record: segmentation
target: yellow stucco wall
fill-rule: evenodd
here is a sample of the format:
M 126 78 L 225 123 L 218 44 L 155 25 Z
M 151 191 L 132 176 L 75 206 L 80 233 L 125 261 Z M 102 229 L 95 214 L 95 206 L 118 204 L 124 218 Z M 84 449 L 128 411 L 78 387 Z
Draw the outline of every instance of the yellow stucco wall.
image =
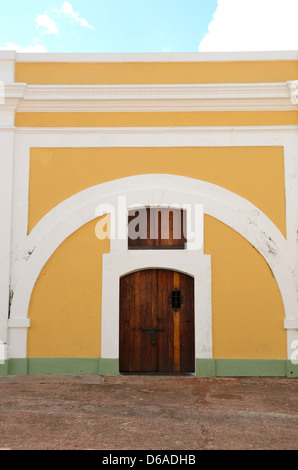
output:
M 68 357 L 93 358 L 100 357 L 101 301 L 102 267 L 102 253 L 109 253 L 109 239 L 99 240 L 95 234 L 96 225 L 98 218 L 82 227 L 68 238 L 56 251 L 43 268 L 35 285 L 31 298 L 29 310 L 29 316 L 32 321 L 32 325 L 28 332 L 28 357 Z
M 159 63 L 155 62 L 121 63 L 82 63 L 16 62 L 15 81 L 20 83 L 37 84 L 143 84 L 179 84 L 226 83 L 246 83 L 285 82 L 289 80 L 296 80 L 298 76 L 298 61 L 292 60 L 278 61 L 252 61 L 230 62 L 169 62 Z
M 219 112 L 161 112 L 157 113 L 151 112 L 121 112 L 111 113 L 107 112 L 103 113 L 92 112 L 88 113 L 66 113 L 62 112 L 58 113 L 53 112 L 49 113 L 16 113 L 15 120 L 16 127 L 126 127 L 146 127 L 201 126 L 259 126 L 282 125 L 293 125 L 298 124 L 298 111 L 247 111 L 240 112 L 234 111 L 228 112 L 223 111 Z
M 230 359 L 252 359 L 256 358 L 269 359 L 287 359 L 287 345 L 286 332 L 283 328 L 284 311 L 282 299 L 278 287 L 270 269 L 265 261 L 257 251 L 240 235 L 224 224 L 209 216 L 205 216 L 205 254 L 211 254 L 212 282 L 212 318 L 213 340 L 213 353 L 215 358 Z
M 86 188 L 108 181 L 133 175 L 157 173 L 180 175 L 203 180 L 223 187 L 247 199 L 258 207 L 274 222 L 285 236 L 286 232 L 284 170 L 283 147 L 210 147 L 201 148 L 190 147 L 186 148 L 70 148 L 31 148 L 30 164 L 29 213 L 29 232 L 45 214 L 67 198 Z

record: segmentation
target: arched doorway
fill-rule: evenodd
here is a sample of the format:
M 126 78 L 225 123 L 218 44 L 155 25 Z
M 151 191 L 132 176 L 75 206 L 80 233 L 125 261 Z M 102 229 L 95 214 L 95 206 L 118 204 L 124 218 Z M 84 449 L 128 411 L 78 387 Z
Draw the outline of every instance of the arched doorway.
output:
M 134 272 L 125 276 L 120 279 L 120 325 L 119 366 L 120 372 L 167 373 L 190 373 L 195 371 L 194 311 L 194 280 L 191 276 L 175 271 L 163 269 L 148 269 Z

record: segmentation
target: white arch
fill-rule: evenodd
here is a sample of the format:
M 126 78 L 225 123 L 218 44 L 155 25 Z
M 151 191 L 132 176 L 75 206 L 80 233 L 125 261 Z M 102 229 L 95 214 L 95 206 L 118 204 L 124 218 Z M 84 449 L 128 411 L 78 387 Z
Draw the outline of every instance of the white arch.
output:
M 297 310 L 296 288 L 289 268 L 290 262 L 290 253 L 287 242 L 279 230 L 264 213 L 247 200 L 217 185 L 186 177 L 170 175 L 153 174 L 129 177 L 101 184 L 87 189 L 78 193 L 64 201 L 42 218 L 32 231 L 27 238 L 23 254 L 19 259 L 16 269 L 17 276 L 13 288 L 14 294 L 11 307 L 11 320 L 26 320 L 31 294 L 37 279 L 43 267 L 54 252 L 63 241 L 82 226 L 96 217 L 96 207 L 100 204 L 108 203 L 117 206 L 119 196 L 126 196 L 128 206 L 137 203 L 144 205 L 159 204 L 172 204 L 179 203 L 192 204 L 199 203 L 204 205 L 204 213 L 212 216 L 229 226 L 240 234 L 252 244 L 266 260 L 275 278 L 281 293 L 287 318 L 296 317 Z M 111 245 L 111 255 L 122 254 L 127 252 L 125 240 L 112 240 Z M 15 357 L 26 357 L 26 341 L 23 337 L 16 356 L 13 337 L 10 336 L 11 352 Z M 31 253 L 28 260 L 24 259 L 28 253 Z M 24 355 L 20 356 L 20 348 Z

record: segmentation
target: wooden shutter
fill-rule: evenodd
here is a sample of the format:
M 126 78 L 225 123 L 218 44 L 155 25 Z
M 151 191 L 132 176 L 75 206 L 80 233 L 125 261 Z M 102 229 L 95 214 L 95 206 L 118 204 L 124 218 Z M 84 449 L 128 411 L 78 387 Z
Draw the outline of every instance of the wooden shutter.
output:
M 184 210 L 167 208 L 144 208 L 129 212 L 128 217 L 128 245 L 129 249 L 185 249 L 186 239 L 184 235 L 184 231 L 186 226 L 186 213 Z

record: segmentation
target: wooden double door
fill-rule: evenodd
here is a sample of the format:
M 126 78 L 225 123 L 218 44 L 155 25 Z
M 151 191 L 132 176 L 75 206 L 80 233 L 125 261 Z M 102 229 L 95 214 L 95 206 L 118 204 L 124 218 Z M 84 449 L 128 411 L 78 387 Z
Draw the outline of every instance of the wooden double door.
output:
M 120 372 L 177 373 L 183 373 L 194 372 L 195 365 L 194 350 L 194 282 L 192 277 L 175 271 L 159 269 L 151 269 L 135 272 L 120 278 L 120 348 L 119 352 L 120 364 Z

